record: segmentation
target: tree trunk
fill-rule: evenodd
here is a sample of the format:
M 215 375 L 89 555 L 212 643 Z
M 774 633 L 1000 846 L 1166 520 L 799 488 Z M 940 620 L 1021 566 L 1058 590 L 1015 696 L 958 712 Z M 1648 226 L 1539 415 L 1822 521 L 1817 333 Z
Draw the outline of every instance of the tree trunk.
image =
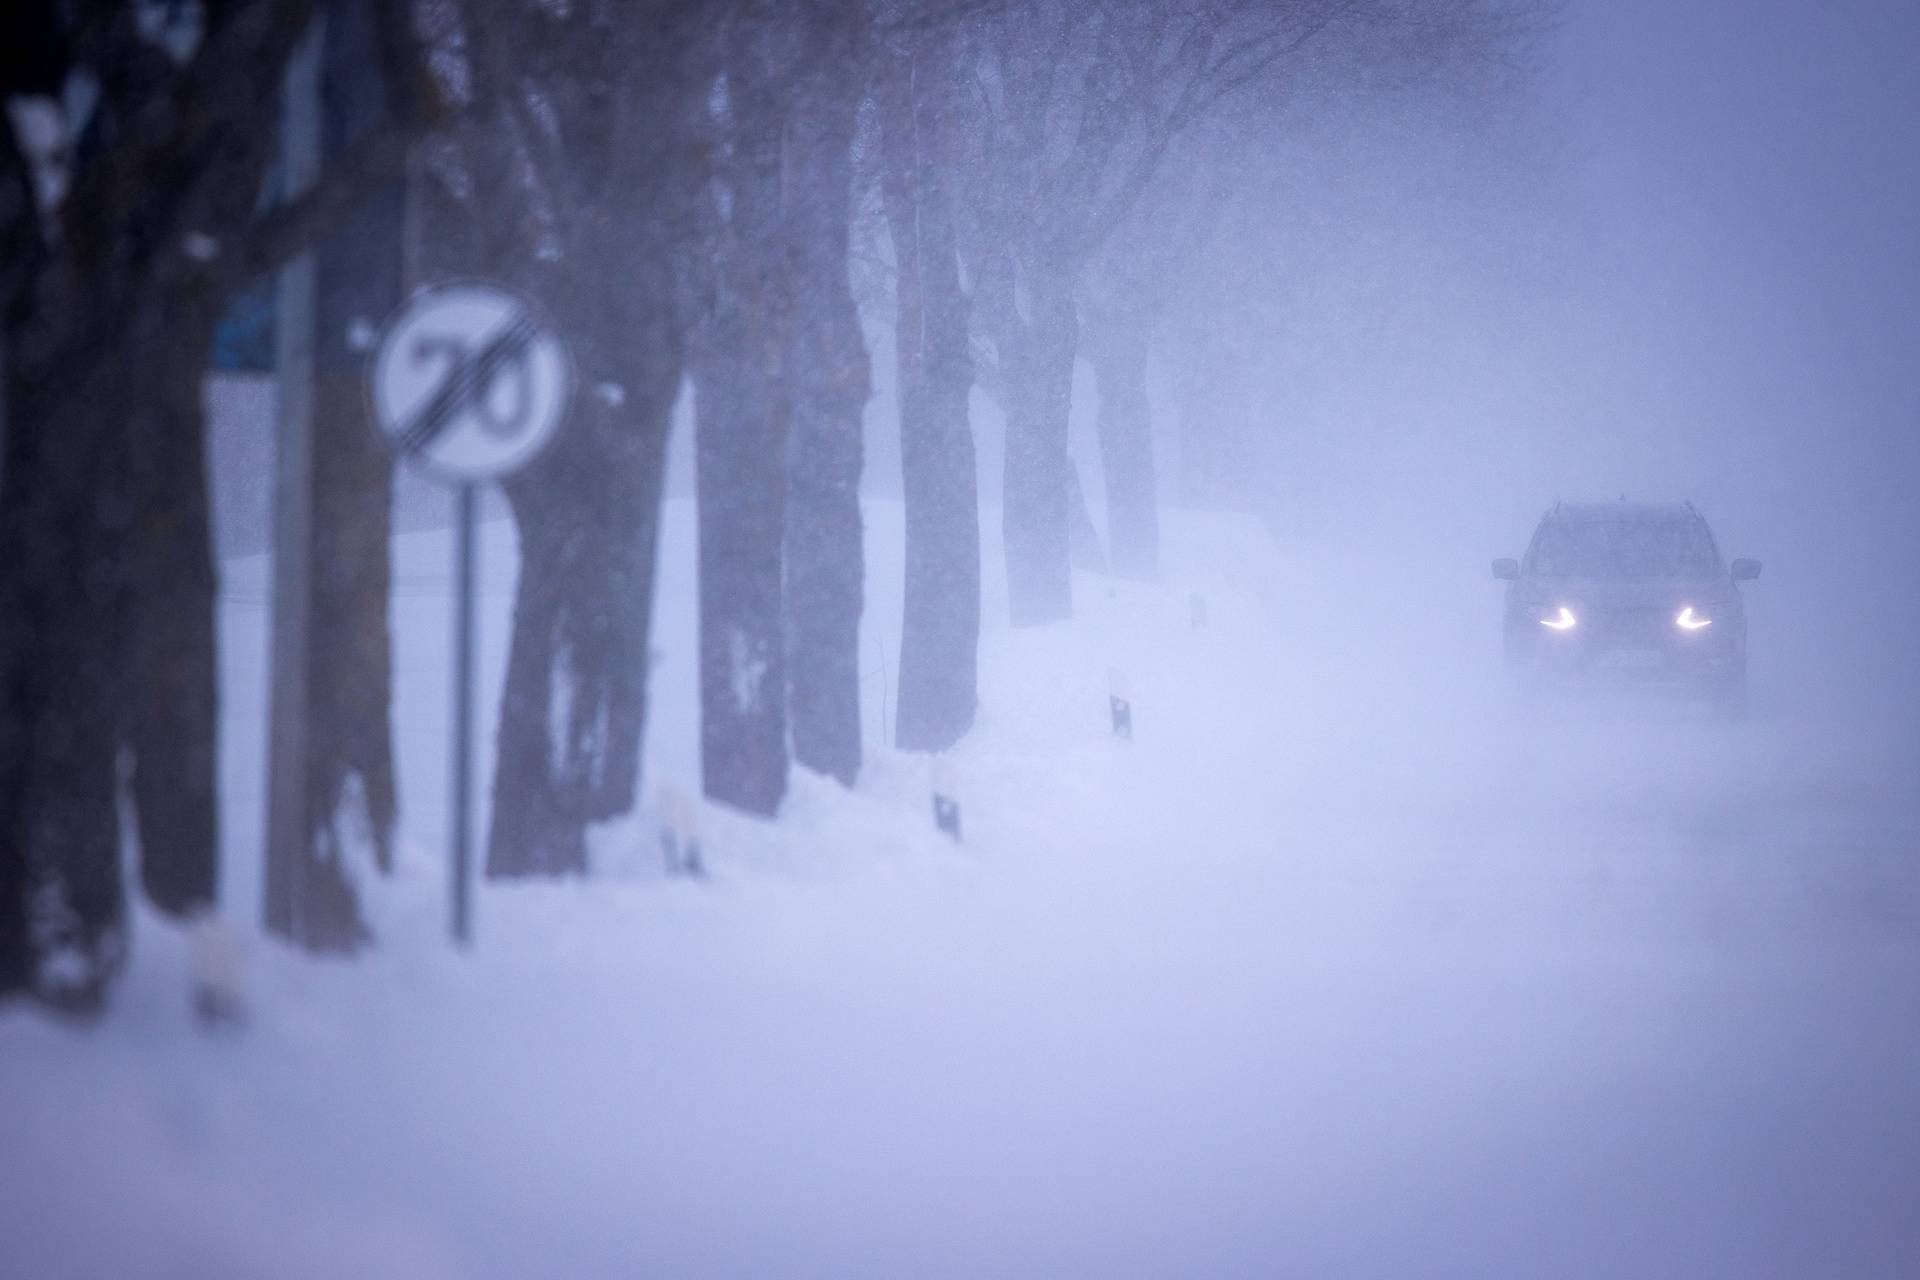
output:
M 310 829 L 316 840 L 362 843 L 367 862 L 390 872 L 397 804 L 391 720 L 392 656 L 389 616 L 393 459 L 371 420 L 364 380 L 371 352 L 355 335 L 373 332 L 399 307 L 405 295 L 405 184 L 395 183 L 368 197 L 316 252 L 315 378 L 313 392 L 315 435 L 313 528 L 312 707 L 308 741 Z M 322 122 L 322 156 L 331 161 L 376 130 L 392 126 L 393 108 L 379 65 L 372 0 L 331 0 L 327 10 Z
M 122 585 L 118 557 L 126 551 L 128 488 L 111 428 L 127 404 L 111 352 L 34 348 L 48 337 L 48 326 L 27 325 L 8 334 L 5 455 L 0 467 L 0 865 L 13 883 L 15 908 L 0 939 L 0 991 L 28 988 L 52 1005 L 82 1011 L 97 1010 L 126 953 L 117 793 L 119 660 L 127 618 L 115 616 Z
M 108 559 L 107 522 L 121 498 L 102 486 L 115 455 L 105 447 L 116 397 L 109 377 L 115 364 L 103 351 L 69 360 L 57 320 L 82 306 L 80 283 L 71 271 L 50 272 L 29 167 L 10 122 L 0 117 L 0 413 L 0 666 L 0 997 L 26 991 L 71 1004 L 98 1007 L 124 947 L 115 794 L 114 636 L 125 623 L 111 615 L 118 583 Z M 4 33 L 11 39 L 39 30 L 43 47 L 58 31 L 53 8 L 43 5 L 10 9 Z M 0 89 L 54 91 L 58 82 L 30 84 L 27 59 L 8 58 Z
M 222 292 L 203 276 L 154 287 L 144 276 L 79 253 L 81 261 L 48 268 L 41 314 L 19 317 L 7 339 L 5 456 L 0 475 L 0 865 L 24 892 L 25 916 L 0 919 L 0 991 L 26 984 L 51 1004 L 78 1011 L 98 1010 L 126 949 L 119 799 L 123 760 L 142 854 L 141 879 L 156 906 L 180 916 L 212 904 L 217 886 L 215 591 L 205 459 L 203 384 Z M 109 319 L 102 298 L 117 299 Z
M 1145 373 L 1152 327 L 1143 317 L 1105 310 L 1089 312 L 1087 349 L 1099 389 L 1097 419 L 1107 502 L 1107 554 L 1111 572 L 1123 577 L 1152 581 L 1158 575 L 1159 537 L 1156 470 Z
M 501 709 L 486 873 L 492 877 L 581 873 L 588 871 L 587 827 L 630 811 L 637 796 L 645 702 L 654 561 L 667 426 L 679 364 L 662 316 L 642 328 L 615 331 L 622 348 L 616 357 L 590 340 L 575 345 L 586 392 L 577 398 L 564 432 L 542 459 L 506 486 L 522 538 L 510 654 Z M 653 355 L 639 350 L 649 339 L 661 344 Z
M 858 35 L 844 13 L 814 20 L 808 60 L 791 107 L 783 163 L 785 173 L 800 178 L 786 186 L 782 210 L 797 303 L 785 366 L 792 381 L 785 533 L 785 625 L 793 755 L 798 762 L 852 786 L 862 761 L 858 632 L 864 595 L 864 555 L 859 491 L 863 457 L 863 411 L 870 392 L 870 364 L 848 273 L 852 152 L 860 94 Z
M 783 141 L 787 107 L 785 78 L 770 68 L 793 29 L 786 23 L 749 20 L 733 31 L 727 49 L 728 139 L 720 175 L 729 207 L 715 220 L 708 283 L 710 301 L 695 360 L 703 788 L 707 796 L 754 814 L 773 816 L 785 794 L 788 770 L 786 645 L 783 610 L 786 468 L 795 390 L 790 372 L 796 287 L 785 250 Z
M 135 528 L 124 590 L 130 660 L 124 667 L 127 745 L 143 887 L 151 901 L 170 914 L 184 917 L 214 904 L 218 869 L 216 578 L 213 559 L 204 403 L 206 371 L 217 317 L 218 299 L 203 296 L 153 317 L 132 355 L 146 388 L 133 398 L 128 442 L 138 467 Z
M 1071 464 L 1067 447 L 1077 326 L 1072 281 L 1064 272 L 1027 270 L 1023 278 L 1029 315 L 1023 336 L 998 342 L 1007 409 L 1003 523 L 1011 623 L 1017 626 L 1038 625 L 1071 618 Z
M 308 759 L 309 830 L 315 857 L 330 858 L 353 846 L 353 859 L 384 872 L 392 869 L 392 840 L 397 811 L 391 728 L 392 654 L 389 622 L 392 459 L 369 420 L 363 375 L 348 368 L 318 374 L 314 388 L 315 440 L 312 547 L 312 597 L 309 640 L 310 692 Z M 369 259 L 379 255 L 380 238 L 355 241 Z M 323 254 L 321 267 L 323 296 L 329 254 Z
M 684 244 L 689 156 L 688 120 L 704 101 L 696 90 L 688 9 L 528 4 L 517 24 L 473 23 L 479 126 L 464 140 L 467 175 L 473 182 L 432 252 L 463 254 L 466 268 L 514 279 L 542 302 L 569 345 L 576 381 L 568 419 L 546 454 L 505 483 L 519 535 L 520 565 L 500 714 L 486 868 L 491 877 L 582 873 L 589 869 L 588 827 L 631 811 L 639 792 L 657 542 L 669 420 L 684 365 L 672 259 Z
M 751 813 L 772 817 L 784 796 L 788 772 L 785 656 L 782 629 L 782 551 L 785 487 L 782 470 L 788 413 L 779 379 L 767 377 L 766 355 L 741 359 L 725 326 L 710 336 L 720 349 L 703 351 L 695 364 L 703 790 L 708 797 Z
M 896 741 L 901 749 L 939 751 L 951 747 L 973 726 L 977 703 L 977 652 L 980 612 L 980 555 L 976 462 L 968 415 L 968 398 L 973 376 L 966 297 L 960 281 L 951 183 L 954 71 L 952 37 L 936 29 L 909 53 L 889 55 L 882 75 L 880 116 L 886 168 L 883 189 L 897 263 L 897 351 L 905 530 L 905 593 L 899 663 Z

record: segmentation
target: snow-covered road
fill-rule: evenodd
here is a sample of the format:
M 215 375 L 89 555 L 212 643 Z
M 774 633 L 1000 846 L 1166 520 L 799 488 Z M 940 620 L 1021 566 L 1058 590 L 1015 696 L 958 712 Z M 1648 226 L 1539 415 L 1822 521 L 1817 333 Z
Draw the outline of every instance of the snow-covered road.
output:
M 1734 727 L 1661 702 L 1511 706 L 1491 671 L 1491 601 L 1455 587 L 1415 601 L 1326 557 L 1280 555 L 1250 523 L 1175 519 L 1166 587 L 1083 580 L 1072 626 L 1010 634 L 989 616 L 980 727 L 947 766 L 965 807 L 967 844 L 954 848 L 930 829 L 925 761 L 879 750 L 855 793 L 802 777 L 777 827 L 707 814 L 710 884 L 663 881 L 648 818 L 600 834 L 591 881 L 484 891 L 474 953 L 446 949 L 439 847 L 444 696 L 437 534 L 402 538 L 399 620 L 406 855 L 400 881 L 372 893 L 379 947 L 353 962 L 311 962 L 253 940 L 251 1027 L 208 1037 L 186 1016 L 184 939 L 143 916 L 134 966 L 104 1027 L 78 1032 L 19 1010 L 0 1015 L 1 1254 L 24 1276 L 690 1276 L 1913 1277 L 1920 1267 L 1920 814 L 1912 727 L 1764 666 L 1756 718 Z M 650 774 L 691 787 L 694 760 L 685 510 L 671 517 Z M 228 901 L 243 926 L 257 901 L 259 724 L 237 711 L 229 725 Z M 261 687 L 257 563 L 229 567 L 228 685 L 242 709 Z M 897 585 L 897 508 L 872 513 L 876 734 Z M 1104 725 L 1107 668 L 1128 674 L 1139 734 L 1123 744 Z M 505 609 L 512 543 L 495 530 L 491 607 Z

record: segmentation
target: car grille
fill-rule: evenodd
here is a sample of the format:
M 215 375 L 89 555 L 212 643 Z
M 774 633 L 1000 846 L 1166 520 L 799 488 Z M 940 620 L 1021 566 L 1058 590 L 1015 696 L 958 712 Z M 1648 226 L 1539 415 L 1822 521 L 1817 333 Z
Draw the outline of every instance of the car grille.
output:
M 1672 639 L 1671 618 L 1663 608 L 1634 607 L 1599 611 L 1593 615 L 1592 635 L 1596 642 L 1615 647 L 1632 648 L 1661 647 Z

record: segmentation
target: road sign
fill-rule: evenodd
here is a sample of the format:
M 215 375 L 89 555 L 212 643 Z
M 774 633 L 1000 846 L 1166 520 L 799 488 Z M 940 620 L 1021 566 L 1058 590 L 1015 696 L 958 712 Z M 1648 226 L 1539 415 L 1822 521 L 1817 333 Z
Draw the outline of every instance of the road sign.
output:
M 369 373 L 373 418 L 391 447 L 410 462 L 456 488 L 455 530 L 450 844 L 452 934 L 461 946 L 471 943 L 471 759 L 476 567 L 476 486 L 511 474 L 536 458 L 561 427 L 572 391 L 572 365 L 562 341 L 531 302 L 497 285 L 462 282 L 429 287 L 416 292 L 386 326 Z
M 532 461 L 552 439 L 565 416 L 572 389 L 572 367 L 563 343 L 533 303 L 498 285 L 461 282 L 418 290 L 387 325 L 372 366 L 370 387 L 375 421 L 391 446 L 412 463 L 452 484 L 501 479 Z

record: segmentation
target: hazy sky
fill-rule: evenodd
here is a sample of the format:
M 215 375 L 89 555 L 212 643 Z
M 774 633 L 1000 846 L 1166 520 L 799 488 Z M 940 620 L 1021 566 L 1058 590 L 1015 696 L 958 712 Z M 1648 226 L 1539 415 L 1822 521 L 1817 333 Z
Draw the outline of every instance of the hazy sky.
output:
M 1637 307 L 1638 344 L 1618 354 L 1681 379 L 1731 451 L 1740 447 L 1744 414 L 1784 446 L 1782 460 L 1810 445 L 1846 451 L 1871 445 L 1910 465 L 1917 419 L 1914 365 L 1920 256 L 1914 213 L 1920 202 L 1920 81 L 1912 73 L 1920 42 L 1920 7 L 1889 0 L 1822 5 L 1765 0 L 1581 0 L 1571 6 L 1557 47 L 1580 160 L 1581 186 L 1601 235 L 1596 259 Z

